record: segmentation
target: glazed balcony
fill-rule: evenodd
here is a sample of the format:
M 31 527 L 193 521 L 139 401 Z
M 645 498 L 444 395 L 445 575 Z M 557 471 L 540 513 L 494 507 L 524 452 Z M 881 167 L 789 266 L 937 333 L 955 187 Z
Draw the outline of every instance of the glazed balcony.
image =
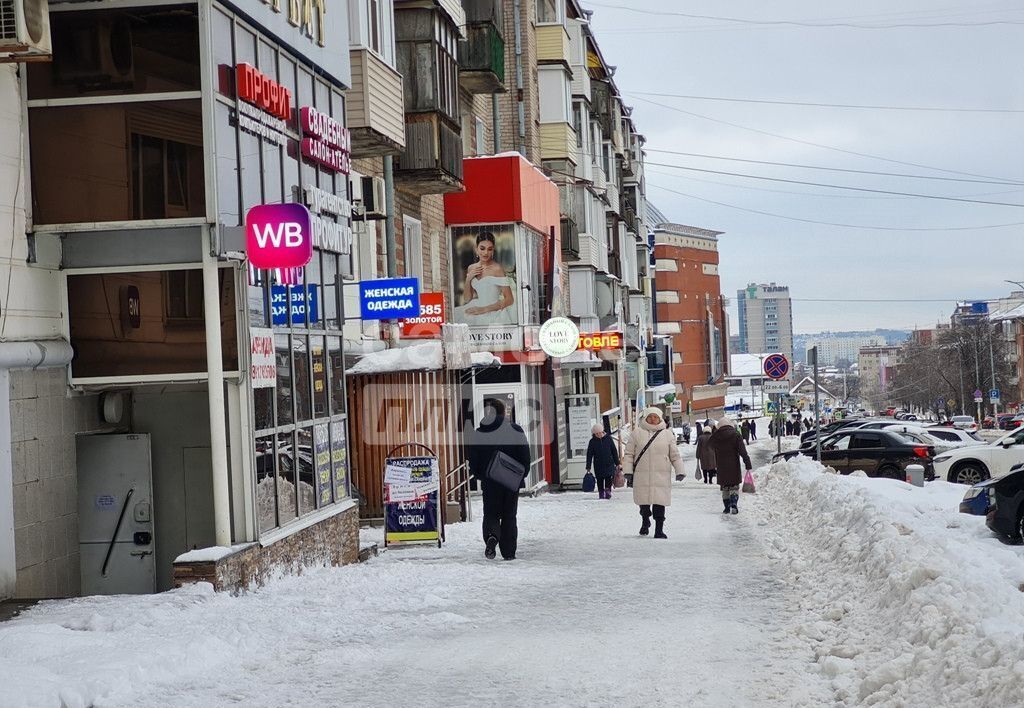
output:
M 405 189 L 420 195 L 461 191 L 463 187 L 463 159 L 462 140 L 459 133 L 451 127 L 440 113 L 411 113 L 406 115 L 406 149 L 399 155 L 395 175 Z
M 466 38 L 459 41 L 459 81 L 461 86 L 471 94 L 492 94 L 505 92 L 505 42 L 497 26 L 491 21 L 471 22 L 466 26 Z
M 399 153 L 405 145 L 405 130 L 402 76 L 376 54 L 365 48 L 351 50 L 352 88 L 346 92 L 346 114 L 352 140 L 352 156 L 360 158 Z

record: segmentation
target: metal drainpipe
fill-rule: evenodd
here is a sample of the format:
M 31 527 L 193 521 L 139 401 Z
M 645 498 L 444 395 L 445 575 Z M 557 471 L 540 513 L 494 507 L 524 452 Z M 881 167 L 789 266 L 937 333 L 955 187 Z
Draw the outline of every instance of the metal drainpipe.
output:
M 500 108 L 499 95 L 495 92 L 492 96 L 492 122 L 493 144 L 493 150 L 494 154 L 499 154 L 501 150 L 500 117 Z
M 523 91 L 522 33 L 521 10 L 521 0 L 514 0 L 514 24 L 516 68 L 517 111 L 518 117 L 518 144 L 517 149 L 525 158 L 526 154 L 526 140 L 525 111 Z
M 397 276 L 396 238 L 395 231 L 395 216 L 394 159 L 392 155 L 385 155 L 383 161 L 385 188 L 385 208 L 386 212 L 385 227 L 385 243 L 387 270 L 387 277 L 392 278 Z

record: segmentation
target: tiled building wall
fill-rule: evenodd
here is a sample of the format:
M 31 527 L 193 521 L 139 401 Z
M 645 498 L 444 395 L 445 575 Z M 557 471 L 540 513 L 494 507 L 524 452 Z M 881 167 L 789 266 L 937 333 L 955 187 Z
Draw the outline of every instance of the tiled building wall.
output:
M 67 396 L 66 368 L 36 370 L 13 370 L 10 375 L 10 391 L 14 502 L 15 548 L 17 573 L 15 596 L 21 598 L 77 596 L 80 585 L 80 570 L 78 548 L 77 481 L 75 435 L 80 432 L 104 430 L 106 426 L 101 422 L 99 396 Z
M 520 25 L 521 57 L 523 82 L 522 97 L 525 120 L 525 136 L 520 138 L 519 112 L 518 108 L 519 94 L 517 85 L 516 58 L 515 3 L 508 1 L 504 3 L 505 24 L 504 29 L 506 56 L 506 84 L 508 92 L 499 96 L 501 146 L 503 151 L 516 151 L 522 143 L 525 147 L 525 156 L 534 164 L 540 165 L 539 108 L 539 84 L 537 76 L 537 51 L 535 30 L 536 14 L 536 4 L 529 0 L 522 0 L 520 4 Z

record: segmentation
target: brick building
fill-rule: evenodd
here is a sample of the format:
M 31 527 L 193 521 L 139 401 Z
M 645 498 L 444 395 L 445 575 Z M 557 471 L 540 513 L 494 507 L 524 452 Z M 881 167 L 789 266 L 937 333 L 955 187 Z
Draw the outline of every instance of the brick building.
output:
M 656 291 L 656 325 L 658 334 L 671 336 L 673 344 L 673 367 L 674 379 L 684 407 L 690 404 L 695 415 L 704 412 L 710 416 L 723 407 L 727 385 L 723 380 L 728 353 L 728 330 L 724 299 L 721 294 L 717 240 L 722 232 L 663 222 L 655 227 Z

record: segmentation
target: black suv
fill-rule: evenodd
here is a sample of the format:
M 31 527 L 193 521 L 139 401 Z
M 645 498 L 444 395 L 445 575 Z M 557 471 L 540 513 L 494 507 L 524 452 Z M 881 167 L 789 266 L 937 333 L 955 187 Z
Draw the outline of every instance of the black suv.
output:
M 884 477 L 904 480 L 907 465 L 918 464 L 924 467 L 926 480 L 934 477 L 933 461 L 934 447 L 921 445 L 910 441 L 896 432 L 876 430 L 849 430 L 836 433 L 822 440 L 821 462 L 825 465 L 832 467 L 842 474 L 847 474 L 860 469 L 870 477 Z M 813 440 L 803 444 L 799 450 L 785 452 L 775 456 L 774 461 L 792 459 L 798 455 L 816 457 L 816 447 Z

